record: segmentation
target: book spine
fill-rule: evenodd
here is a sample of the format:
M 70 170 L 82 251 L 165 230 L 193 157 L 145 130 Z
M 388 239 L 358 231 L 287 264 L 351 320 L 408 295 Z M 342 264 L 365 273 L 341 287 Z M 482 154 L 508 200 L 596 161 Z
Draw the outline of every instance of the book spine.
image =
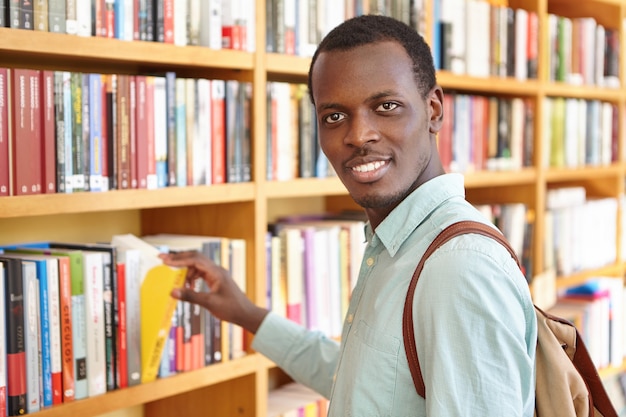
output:
M 34 30 L 43 31 L 48 32 L 48 0 L 34 0 L 33 9 Z
M 176 94 L 175 113 L 175 128 L 176 166 L 176 186 L 187 186 L 187 139 L 186 118 L 186 107 L 188 104 L 186 100 L 186 79 L 181 78 L 177 78 L 175 85 Z
M 89 74 L 89 169 L 89 188 L 91 192 L 103 191 L 102 182 L 103 151 L 102 134 L 102 122 L 103 118 L 102 99 L 102 76 L 99 74 Z
M 75 390 L 73 340 L 72 309 L 71 278 L 71 269 L 69 257 L 62 256 L 58 257 L 59 265 L 59 303 L 60 323 L 61 345 L 61 359 L 62 375 L 63 403 L 68 403 L 73 401 L 75 397 Z
M 105 357 L 106 370 L 105 377 L 107 391 L 111 391 L 117 389 L 117 361 L 116 357 L 117 327 L 116 321 L 117 313 L 117 289 L 116 285 L 117 279 L 117 270 L 115 256 L 115 252 L 113 248 L 102 252 L 103 258 L 103 313 Z
M 70 88 L 71 94 L 71 110 L 69 113 L 71 121 L 71 153 L 72 165 L 71 178 L 73 191 L 85 191 L 84 158 L 83 121 L 83 77 L 82 73 L 72 72 Z
M 77 0 L 66 0 L 66 4 L 65 13 L 66 33 L 76 35 L 78 32 L 77 9 Z
M 59 281 L 59 262 L 57 258 L 50 258 L 47 262 L 48 277 L 47 284 L 48 287 L 47 292 L 49 300 L 48 317 L 50 332 L 50 365 L 52 392 L 52 404 L 56 405 L 63 402 L 62 389 L 63 389 L 62 372 L 62 354 L 61 339 Z
M 127 310 L 126 287 L 125 266 L 123 262 L 117 262 L 116 266 L 117 270 L 117 281 L 116 285 L 117 293 L 117 336 L 116 338 L 117 384 L 119 388 L 126 388 L 128 385 L 128 379 L 127 338 L 127 319 L 126 314 Z
M 212 179 L 214 184 L 220 184 L 226 182 L 225 149 L 226 144 L 225 131 L 225 81 L 221 80 L 212 80 L 211 84 L 212 88 L 211 95 L 211 128 L 212 148 L 211 152 L 212 158 Z
M 119 189 L 128 189 L 131 187 L 130 168 L 130 80 L 130 75 L 123 74 L 117 76 L 117 156 L 117 181 Z
M 166 129 L 167 135 L 167 161 L 168 183 L 169 186 L 177 186 L 177 166 L 176 125 L 176 75 L 173 71 L 166 74 L 166 121 L 167 125 Z
M 55 155 L 56 161 L 55 167 L 56 173 L 56 190 L 60 193 L 66 193 L 65 146 L 65 117 L 64 113 L 65 109 L 64 102 L 64 77 L 63 72 L 55 71 L 54 74 L 54 96 L 55 118 L 55 145 L 56 151 Z
M 71 257 L 71 264 L 70 268 L 71 272 L 72 328 L 74 363 L 74 369 L 75 399 L 83 399 L 88 397 L 87 362 L 87 325 L 86 321 L 87 317 L 87 311 L 85 302 L 84 283 L 84 276 L 82 255 Z
M 9 77 L 9 70 L 6 68 L 0 68 L 0 196 L 8 196 L 11 190 L 10 185 L 9 144 L 9 132 L 8 128 L 9 124 L 9 103 L 8 99 Z
M 28 30 L 34 30 L 34 7 L 33 0 L 19 0 L 20 8 L 20 28 Z
M 3 262 L 5 266 L 5 298 L 7 320 L 6 324 L 7 330 L 6 346 L 7 352 L 7 409 L 9 417 L 26 414 L 26 368 L 25 345 L 24 304 L 24 290 L 22 276 L 21 262 L 16 259 L 9 259 L 3 258 Z
M 91 397 L 106 393 L 106 359 L 104 313 L 103 286 L 103 262 L 102 253 L 96 252 L 83 252 L 84 278 L 83 282 L 85 299 L 85 314 L 87 349 L 86 353 L 88 396 Z
M 174 13 L 175 15 L 174 2 L 176 0 L 162 0 L 163 4 L 163 43 L 174 44 Z
M 66 5 L 65 0 L 48 0 L 48 27 L 50 32 L 59 33 L 66 33 Z
M 39 296 L 39 284 L 37 280 L 37 268 L 35 262 L 22 260 L 22 273 L 24 293 L 25 356 L 26 366 L 26 414 L 37 412 L 41 409 L 39 383 L 41 377 L 39 364 L 40 354 L 39 349 L 40 319 Z
M 54 71 L 45 70 L 41 72 L 41 98 L 40 102 L 41 112 L 42 155 L 42 193 L 56 193 L 56 170 L 55 131 L 55 98 Z
M 128 386 L 133 386 L 141 383 L 141 374 L 142 370 L 141 365 L 142 361 L 141 354 L 141 329 L 140 292 L 140 265 L 139 254 L 136 252 L 127 251 L 125 259 L 126 285 L 126 302 L 127 340 Z
M 147 112 L 147 77 L 141 75 L 136 77 L 136 156 L 137 178 L 137 188 L 143 189 L 147 188 L 148 168 L 149 160 L 148 141 L 148 137 L 154 130 L 153 120 L 148 121 Z
M 0 334 L 4 336 L 6 342 L 0 343 L 0 416 L 7 416 L 7 360 L 6 339 L 7 335 L 6 330 L 7 311 L 6 308 L 7 304 L 5 286 L 5 272 L 4 263 L 0 261 Z
M 82 82 L 81 92 L 82 96 L 81 101 L 81 106 L 82 112 L 81 116 L 82 122 L 81 127 L 82 153 L 80 157 L 82 161 L 82 171 L 84 184 L 83 189 L 85 191 L 91 191 L 91 182 L 90 178 L 91 170 L 91 127 L 91 117 L 92 119 L 90 101 L 90 74 L 81 74 L 81 84 Z
M 156 142 L 155 102 L 155 76 L 147 76 L 145 88 L 145 117 L 144 124 L 146 133 L 145 136 L 145 152 L 146 188 L 151 189 L 156 189 L 158 185 L 156 163 L 156 152 L 155 148 Z M 137 159 L 140 160 L 140 155 Z M 139 137 L 138 144 L 139 146 Z
M 109 38 L 115 38 L 115 26 L 116 22 L 115 7 L 115 0 L 105 0 L 103 14 L 104 14 L 103 21 L 103 36 Z
M 41 373 L 40 377 L 41 381 L 42 394 L 40 399 L 41 403 L 41 407 L 47 407 L 53 405 L 52 370 L 51 324 L 50 321 L 50 309 L 49 278 L 48 264 L 47 260 L 42 258 L 36 261 L 36 275 L 38 282 L 38 303 L 40 311 L 40 319 L 38 323 L 40 331 L 38 335 L 40 339 L 40 349 L 41 355 L 40 359 Z
M 138 180 L 137 167 L 137 95 L 136 76 L 130 74 L 129 79 L 129 105 L 128 114 L 129 124 L 128 128 L 129 134 L 129 158 L 130 188 L 136 189 Z
M 30 113 L 29 74 L 29 70 L 23 69 L 13 69 L 11 73 L 12 77 L 12 135 L 10 148 L 13 162 L 12 167 L 13 183 L 12 185 L 15 195 L 25 195 L 35 193 L 30 184 L 33 154 L 31 146 L 32 140 L 29 129 L 30 123 L 29 117 Z
M 153 104 L 154 112 L 154 153 L 157 188 L 162 188 L 168 186 L 168 169 L 167 165 L 168 161 L 167 153 L 168 149 L 167 142 L 167 115 L 166 106 L 166 78 L 158 76 L 154 78 L 154 100 Z

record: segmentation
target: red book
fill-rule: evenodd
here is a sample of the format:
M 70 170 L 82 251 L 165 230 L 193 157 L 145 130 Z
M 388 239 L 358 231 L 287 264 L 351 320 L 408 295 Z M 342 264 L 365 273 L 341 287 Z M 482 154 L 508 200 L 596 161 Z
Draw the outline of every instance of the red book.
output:
M 41 98 L 40 103 L 41 109 L 42 155 L 42 193 L 56 193 L 56 157 L 55 134 L 56 123 L 55 120 L 54 94 L 54 72 L 49 70 L 45 70 L 41 72 Z
M 11 86 L 12 102 L 11 100 L 12 111 L 11 154 L 12 158 L 13 190 L 14 195 L 38 194 L 41 189 L 40 148 L 40 135 L 35 130 L 34 122 L 32 118 L 35 109 L 31 107 L 32 90 L 39 87 L 37 83 L 31 87 L 31 70 L 25 69 L 15 69 L 11 71 L 12 77 Z M 33 106 L 38 106 L 39 99 L 37 98 Z
M 135 124 L 136 138 L 136 159 L 137 181 L 137 188 L 143 189 L 147 188 L 148 164 L 148 135 L 154 133 L 154 126 L 151 127 L 147 118 L 147 76 L 139 75 L 136 78 L 136 120 Z
M 127 343 L 127 322 L 126 313 L 127 309 L 126 305 L 126 283 L 125 264 L 121 262 L 117 264 L 117 280 L 116 287 L 118 292 L 117 297 L 118 322 L 117 331 L 117 356 L 117 375 L 119 388 L 123 388 L 128 387 L 128 360 Z
M 174 42 L 174 0 L 163 0 L 164 18 L 163 16 L 164 38 L 164 43 L 168 43 L 173 44 Z
M 9 70 L 5 68 L 0 68 L 0 196 L 5 196 L 10 195 L 10 177 L 9 154 L 9 142 L 8 131 L 9 123 L 8 108 L 9 104 L 8 99 L 8 92 Z
M 130 188 L 136 189 L 138 181 L 137 166 L 137 97 L 136 76 L 132 75 L 129 75 L 129 107 L 128 111 L 129 125 L 128 129 L 129 131 L 129 148 L 130 152 L 129 156 L 130 180 Z
M 115 36 L 115 1 L 105 0 L 104 11 L 103 9 L 104 17 L 104 32 L 103 37 L 114 38 Z
M 225 82 L 222 80 L 211 80 L 211 136 L 212 148 L 211 152 L 212 158 L 212 182 L 215 184 L 220 184 L 225 182 L 226 175 L 225 154 Z
M 4 263 L 5 277 L 6 334 L 6 350 L 7 356 L 6 360 L 7 372 L 7 409 L 9 417 L 26 414 L 26 377 L 25 336 L 23 291 L 22 268 L 21 260 L 17 258 L 0 258 L 0 262 Z
M 62 367 L 63 403 L 74 401 L 75 392 L 73 341 L 72 318 L 72 305 L 70 259 L 65 256 L 59 256 L 59 291 L 61 324 Z
M 146 141 L 146 165 L 147 169 L 146 178 L 146 188 L 151 189 L 157 189 L 156 161 L 155 141 L 156 136 L 155 127 L 154 91 L 155 89 L 153 76 L 146 77 L 145 107 Z

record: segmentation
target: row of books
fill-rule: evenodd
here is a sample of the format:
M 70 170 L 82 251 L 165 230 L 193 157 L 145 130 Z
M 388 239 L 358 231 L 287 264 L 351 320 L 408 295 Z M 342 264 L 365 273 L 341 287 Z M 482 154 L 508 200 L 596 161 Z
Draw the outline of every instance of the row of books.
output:
M 595 85 L 601 87 L 619 88 L 620 84 L 619 73 L 620 50 L 619 30 L 612 28 L 606 28 L 591 17 L 572 18 L 548 14 L 548 28 L 549 49 L 546 56 L 547 57 L 548 79 L 552 81 L 559 81 L 579 85 Z
M 242 329 L 222 322 L 201 309 L 193 309 L 189 303 L 178 302 L 170 296 L 170 289 L 184 285 L 186 270 L 171 268 L 161 264 L 157 256 L 162 249 L 132 235 L 115 235 L 110 243 L 94 244 L 54 242 L 42 242 L 4 246 L 0 258 L 0 328 L 7 338 L 0 345 L 0 408 L 8 416 L 27 414 L 52 406 L 102 394 L 109 391 L 152 381 L 157 378 L 195 369 L 230 358 L 241 357 L 245 352 Z M 208 238 L 236 277 L 245 281 L 245 243 L 242 239 Z
M 626 334 L 624 327 L 626 316 L 626 293 L 622 279 L 614 277 L 593 277 L 584 284 L 564 290 L 560 293 L 556 303 L 547 311 L 569 320 L 576 325 L 593 361 L 597 368 L 611 367 L 621 368 L 626 352 Z
M 266 5 L 266 52 L 311 57 L 322 38 L 333 28 L 344 21 L 352 17 L 367 14 L 379 14 L 394 17 L 418 29 L 422 10 L 421 1 L 405 0 L 378 2 L 366 0 L 333 1 L 329 0 L 267 0 Z
M 364 220 L 339 218 L 329 214 L 320 216 L 287 217 L 271 224 L 266 240 L 267 258 L 267 307 L 273 311 L 312 330 L 318 330 L 331 337 L 340 337 L 342 323 L 346 313 L 351 292 L 356 282 L 365 245 Z
M 509 7 L 503 3 L 484 0 L 442 0 L 433 2 L 432 29 L 432 47 L 436 68 L 450 71 L 456 74 L 464 74 L 480 77 L 514 77 L 520 80 L 537 78 L 539 19 L 536 11 Z
M 618 199 L 612 197 L 598 198 L 588 198 L 585 188 L 581 186 L 573 186 L 547 190 L 544 232 L 544 266 L 548 269 L 554 268 L 558 275 L 568 275 L 576 272 L 598 268 L 613 264 L 617 259 L 617 214 L 619 207 Z
M 317 127 L 315 109 L 309 97 L 307 85 L 301 84 L 294 84 L 282 82 L 269 82 L 267 86 L 267 119 L 266 180 L 286 181 L 296 178 L 323 178 L 336 175 L 326 157 L 321 151 L 317 137 Z
M 464 173 L 483 170 L 517 170 L 533 164 L 534 140 L 533 132 L 535 120 L 534 102 L 530 99 L 472 95 L 450 92 L 444 95 L 444 120 L 438 136 L 438 146 L 442 163 L 447 171 Z
M 242 182 L 251 180 L 250 117 L 251 84 L 246 82 L 177 77 L 173 71 L 161 76 L 83 73 L 77 72 L 0 68 L 0 196 L 46 193 L 65 193 L 118 189 L 217 184 L 227 182 Z
M 70 34 L 87 37 L 94 36 L 112 38 L 128 41 L 153 41 L 181 45 L 198 45 L 216 49 L 233 49 L 251 51 L 255 51 L 255 18 L 256 2 L 252 0 L 152 0 L 145 1 L 133 0 L 95 0 L 91 2 L 71 0 L 46 0 L 24 1 L 0 0 L 0 27 Z
M 564 167 L 571 168 L 587 166 L 606 166 L 618 160 L 619 128 L 619 113 L 617 104 L 598 100 L 587 100 L 574 98 L 552 97 L 545 97 L 543 107 L 543 123 L 542 142 L 544 159 L 543 166 L 560 168 Z

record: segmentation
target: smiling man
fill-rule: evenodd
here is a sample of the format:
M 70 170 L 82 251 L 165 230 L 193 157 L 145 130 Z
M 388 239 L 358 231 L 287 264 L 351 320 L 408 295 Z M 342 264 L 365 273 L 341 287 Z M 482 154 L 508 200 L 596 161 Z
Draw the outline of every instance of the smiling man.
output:
M 532 416 L 534 411 L 534 360 L 537 328 L 535 314 L 526 280 L 505 248 L 490 238 L 472 234 L 456 237 L 437 250 L 425 265 L 413 302 L 415 339 L 427 395 L 426 400 L 417 394 L 411 378 L 402 338 L 402 308 L 413 271 L 428 245 L 445 227 L 459 220 L 486 221 L 465 199 L 462 175 L 445 173 L 439 158 L 435 139 L 443 118 L 443 91 L 437 84 L 430 49 L 418 33 L 406 25 L 388 17 L 368 15 L 348 20 L 329 33 L 313 57 L 309 74 L 309 91 L 316 108 L 320 145 L 353 199 L 364 208 L 369 221 L 366 227 L 367 248 L 343 327 L 340 345 L 318 332 L 311 332 L 250 302 L 229 277 L 227 272 L 196 253 L 162 255 L 166 264 L 189 267 L 188 279 L 204 278 L 212 291 L 200 294 L 187 288 L 174 291 L 174 297 L 204 306 L 220 318 L 240 325 L 256 335 L 252 347 L 270 358 L 295 379 L 330 399 L 328 416 L 464 416 Z

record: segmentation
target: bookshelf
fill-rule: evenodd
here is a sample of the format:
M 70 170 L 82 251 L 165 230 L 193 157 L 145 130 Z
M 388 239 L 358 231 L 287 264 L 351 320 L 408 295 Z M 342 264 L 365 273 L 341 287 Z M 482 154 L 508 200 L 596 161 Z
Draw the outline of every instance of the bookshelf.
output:
M 252 115 L 252 182 L 206 186 L 175 187 L 153 190 L 115 190 L 102 193 L 48 194 L 26 196 L 0 197 L 0 244 L 36 240 L 109 240 L 111 235 L 121 233 L 147 234 L 164 233 L 214 234 L 245 239 L 247 244 L 248 295 L 259 304 L 263 304 L 265 295 L 265 260 L 264 242 L 267 223 L 281 215 L 314 211 L 353 209 L 354 205 L 337 179 L 299 179 L 283 182 L 265 181 L 266 117 L 266 81 L 306 82 L 309 59 L 265 52 L 266 0 L 256 0 L 256 52 L 211 49 L 195 46 L 178 46 L 159 43 L 121 40 L 0 28 L 0 66 L 5 67 L 143 74 L 171 71 L 186 77 L 205 77 L 249 81 L 253 85 Z M 544 210 L 548 189 L 582 184 L 590 197 L 610 197 L 619 199 L 624 195 L 626 171 L 626 90 L 548 81 L 548 14 L 553 13 L 573 18 L 591 16 L 605 26 L 618 30 L 620 43 L 626 44 L 622 21 L 626 18 L 626 0 L 509 0 L 509 6 L 537 12 L 539 19 L 539 47 L 538 78 L 521 81 L 508 77 L 472 77 L 439 70 L 438 79 L 444 90 L 497 96 L 529 98 L 535 105 L 536 114 L 542 114 L 545 97 L 562 97 L 605 101 L 616 104 L 619 112 L 617 160 L 608 165 L 570 169 L 545 167 L 542 163 L 545 157 L 541 141 L 545 122 L 538 116 L 533 127 L 535 152 L 532 165 L 516 171 L 480 171 L 466 174 L 467 197 L 471 202 L 479 204 L 523 202 L 534 212 L 534 234 L 531 247 L 534 275 L 544 270 Z M 192 416 L 204 414 L 207 406 L 215 415 L 265 416 L 273 364 L 258 354 L 252 352 L 245 357 L 149 383 L 46 409 L 38 413 L 43 417 L 71 415 L 94 416 L 103 414 L 121 416 L 136 412 L 147 417 L 157 417 L 183 413 Z M 580 283 L 591 276 L 604 275 L 622 279 L 626 270 L 626 261 L 622 256 L 621 233 L 623 218 L 620 210 L 617 217 L 618 231 L 615 237 L 617 257 L 614 263 L 597 269 L 580 271 L 557 279 L 558 289 Z M 431 25 L 432 1 L 425 0 L 425 28 Z M 626 67 L 623 54 L 619 57 L 619 80 L 626 80 Z

